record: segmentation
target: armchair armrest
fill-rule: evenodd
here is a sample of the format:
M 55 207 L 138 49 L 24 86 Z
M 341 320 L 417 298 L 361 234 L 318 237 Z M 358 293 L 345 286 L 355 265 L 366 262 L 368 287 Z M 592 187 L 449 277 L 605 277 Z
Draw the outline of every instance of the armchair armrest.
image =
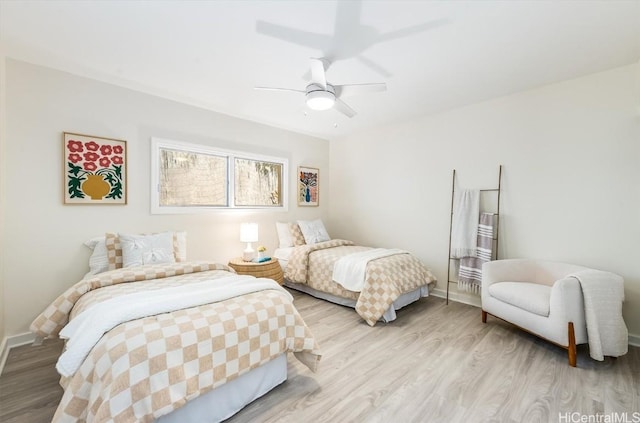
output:
M 582 290 L 578 280 L 572 277 L 566 277 L 556 281 L 551 288 L 550 301 L 550 317 L 554 317 L 560 319 L 565 322 L 573 322 L 577 324 L 584 321 L 584 306 Z

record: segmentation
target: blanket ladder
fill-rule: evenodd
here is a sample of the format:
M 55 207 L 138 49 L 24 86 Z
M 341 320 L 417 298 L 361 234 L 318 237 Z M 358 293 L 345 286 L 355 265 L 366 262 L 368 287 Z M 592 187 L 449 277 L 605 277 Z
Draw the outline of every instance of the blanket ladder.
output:
M 458 281 L 451 280 L 451 270 L 452 262 L 460 259 L 451 256 L 451 251 L 452 235 L 455 188 L 456 170 L 453 168 L 452 183 L 451 206 L 449 239 L 449 246 L 446 295 L 446 303 L 448 306 L 449 300 L 449 287 L 451 283 L 458 283 Z M 498 180 L 498 184 L 497 188 L 483 189 L 479 189 L 480 193 L 489 192 L 497 192 L 496 209 L 496 213 L 493 214 L 496 216 L 493 243 L 494 241 L 495 260 L 498 260 L 498 248 L 500 212 L 501 176 L 502 178 L 502 165 L 499 165 Z

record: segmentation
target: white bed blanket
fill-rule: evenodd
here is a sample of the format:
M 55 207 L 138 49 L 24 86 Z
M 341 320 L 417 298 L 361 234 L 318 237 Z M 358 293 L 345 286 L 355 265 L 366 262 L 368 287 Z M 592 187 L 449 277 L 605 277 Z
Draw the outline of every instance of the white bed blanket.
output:
M 576 278 L 580 283 L 583 293 L 588 340 L 590 355 L 593 359 L 601 361 L 607 356 L 617 357 L 628 353 L 628 331 L 622 316 L 622 303 L 624 299 L 624 291 L 623 278 L 615 273 L 589 269 L 577 272 L 569 276 Z
M 365 281 L 365 276 L 366 266 L 370 261 L 389 256 L 399 254 L 408 254 L 408 252 L 400 249 L 391 249 L 376 248 L 351 254 L 350 254 L 339 259 L 335 262 L 332 275 L 332 279 L 346 289 L 351 291 L 358 292 L 362 291 Z
M 285 293 L 292 299 L 291 295 L 271 279 L 248 276 L 235 275 L 227 277 L 148 292 L 139 292 L 107 300 L 92 307 L 80 314 L 64 327 L 60 333 L 60 337 L 68 339 L 65 350 L 58 360 L 56 367 L 61 376 L 70 376 L 75 373 L 91 350 L 105 333 L 119 324 L 136 319 L 224 300 L 249 293 L 265 290 L 279 290 Z

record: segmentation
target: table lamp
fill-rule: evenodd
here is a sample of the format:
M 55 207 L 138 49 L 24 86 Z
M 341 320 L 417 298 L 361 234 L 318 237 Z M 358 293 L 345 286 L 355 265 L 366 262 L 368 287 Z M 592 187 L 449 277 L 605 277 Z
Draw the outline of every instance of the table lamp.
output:
M 251 261 L 254 257 L 254 251 L 250 243 L 258 241 L 258 223 L 242 223 L 240 229 L 240 242 L 246 242 L 247 244 L 246 248 L 243 253 L 243 261 Z

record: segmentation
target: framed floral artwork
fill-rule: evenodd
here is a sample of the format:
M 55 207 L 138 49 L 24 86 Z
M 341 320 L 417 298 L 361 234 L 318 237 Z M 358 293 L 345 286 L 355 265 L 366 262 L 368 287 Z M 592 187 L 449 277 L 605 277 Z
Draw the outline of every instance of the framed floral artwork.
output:
M 64 167 L 64 204 L 127 204 L 126 167 L 126 141 L 64 132 L 63 137 Z
M 298 206 L 319 206 L 319 170 L 316 168 L 298 166 Z

